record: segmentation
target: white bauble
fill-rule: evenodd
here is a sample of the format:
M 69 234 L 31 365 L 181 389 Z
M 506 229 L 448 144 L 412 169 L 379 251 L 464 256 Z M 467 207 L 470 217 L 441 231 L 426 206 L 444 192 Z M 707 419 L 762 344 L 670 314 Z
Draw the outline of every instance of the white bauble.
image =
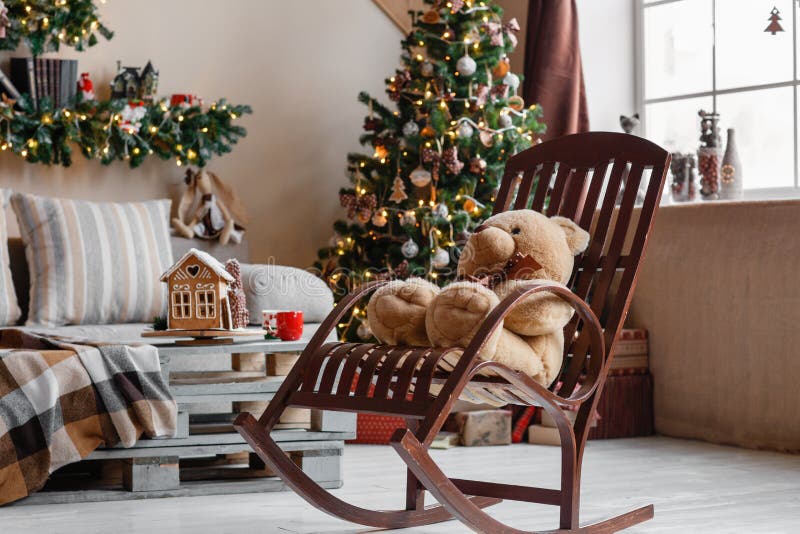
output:
M 401 248 L 402 255 L 407 258 L 414 258 L 419 252 L 419 247 L 416 242 L 409 238 L 409 240 L 404 243 Z
M 445 249 L 441 248 L 437 248 L 432 258 L 431 263 L 434 268 L 438 269 L 442 269 L 448 266 L 450 262 L 450 257 L 449 252 Z
M 417 123 L 413 121 L 410 121 L 403 125 L 402 130 L 403 135 L 407 137 L 413 136 L 419 134 L 419 127 Z
M 462 122 L 459 126 L 457 130 L 457 135 L 461 138 L 467 139 L 472 137 L 474 130 L 470 124 L 466 122 Z
M 512 126 L 513 122 L 512 117 L 507 113 L 501 113 L 498 119 L 498 124 L 503 128 L 507 128 L 511 126 Z
M 503 78 L 502 82 L 506 85 L 511 89 L 512 93 L 516 94 L 520 84 L 520 78 L 515 74 L 510 72 Z
M 422 64 L 421 69 L 421 74 L 426 77 L 430 77 L 434 75 L 434 65 L 430 62 L 427 61 Z
M 449 210 L 447 206 L 443 203 L 439 203 L 434 206 L 432 211 L 434 215 L 438 217 L 445 218 L 449 215 Z
M 363 340 L 367 340 L 373 337 L 371 329 L 367 321 L 363 320 L 359 325 L 356 332 L 359 338 Z
M 463 55 L 457 62 L 456 67 L 458 71 L 461 75 L 467 76 L 471 76 L 475 73 L 477 69 L 477 65 L 474 59 L 467 55 Z
M 407 210 L 402 214 L 401 221 L 401 225 L 405 226 L 407 225 L 412 226 L 417 223 L 416 212 L 413 210 Z
M 420 166 L 411 172 L 409 177 L 411 182 L 418 187 L 424 187 L 428 185 L 431 181 L 432 177 L 431 173 L 424 168 Z

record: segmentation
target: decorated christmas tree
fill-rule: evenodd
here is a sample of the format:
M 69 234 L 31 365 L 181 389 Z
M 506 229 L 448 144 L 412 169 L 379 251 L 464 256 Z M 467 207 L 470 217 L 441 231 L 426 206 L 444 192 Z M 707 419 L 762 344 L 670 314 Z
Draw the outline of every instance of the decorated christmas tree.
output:
M 544 130 L 540 107 L 526 104 L 518 94 L 521 77 L 511 72 L 508 55 L 518 43 L 515 34 L 519 29 L 516 20 L 502 21 L 502 9 L 490 1 L 459 0 L 441 1 L 428 0 L 429 10 L 412 14 L 414 21 L 412 32 L 402 41 L 401 67 L 386 81 L 386 91 L 393 105 L 386 106 L 364 92 L 358 97 L 369 109 L 360 141 L 371 152 L 348 154 L 348 174 L 353 185 L 340 191 L 340 202 L 347 210 L 347 220 L 336 221 L 330 245 L 319 252 L 318 268 L 339 298 L 366 281 L 395 277 L 421 276 L 441 284 L 453 280 L 458 255 L 471 230 L 489 215 L 507 158 L 535 143 Z M 340 326 L 340 335 L 349 339 L 371 337 L 365 310 L 358 308 Z

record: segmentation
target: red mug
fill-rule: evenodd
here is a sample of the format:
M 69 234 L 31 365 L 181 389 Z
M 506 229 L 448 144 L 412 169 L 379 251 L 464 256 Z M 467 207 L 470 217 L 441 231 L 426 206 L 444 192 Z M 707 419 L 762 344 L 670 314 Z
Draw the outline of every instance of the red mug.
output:
M 276 326 L 277 336 L 283 341 L 295 341 L 301 338 L 303 330 L 303 315 L 302 311 L 288 311 L 286 312 L 278 312 L 276 315 Z

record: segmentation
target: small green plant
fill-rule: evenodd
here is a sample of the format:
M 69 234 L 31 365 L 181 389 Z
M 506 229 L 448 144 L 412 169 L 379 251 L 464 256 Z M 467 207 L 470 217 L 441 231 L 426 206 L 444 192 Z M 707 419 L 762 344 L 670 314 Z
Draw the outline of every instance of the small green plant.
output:
M 156 316 L 153 321 L 152 328 L 156 331 L 162 331 L 167 330 L 168 326 L 167 319 L 165 316 Z

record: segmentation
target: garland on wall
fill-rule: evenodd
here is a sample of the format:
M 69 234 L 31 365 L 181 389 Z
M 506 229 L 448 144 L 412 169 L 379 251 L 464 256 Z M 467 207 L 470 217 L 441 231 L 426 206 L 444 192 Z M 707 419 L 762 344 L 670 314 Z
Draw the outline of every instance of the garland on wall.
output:
M 201 105 L 181 103 L 171 106 L 167 100 L 147 101 L 118 98 L 95 100 L 93 90 L 90 97 L 78 95 L 68 106 L 54 106 L 52 100 L 46 97 L 38 99 L 24 93 L 17 102 L 3 95 L 0 104 L 0 151 L 10 151 L 32 163 L 72 165 L 74 144 L 87 159 L 96 159 L 107 165 L 114 161 L 127 161 L 132 168 L 139 166 L 148 156 L 155 155 L 162 159 L 173 159 L 178 166 L 185 165 L 204 167 L 212 156 L 230 152 L 233 145 L 248 132 L 232 122 L 240 116 L 252 112 L 248 105 L 229 105 L 223 99 L 204 109 Z M 98 35 L 110 40 L 114 34 L 100 22 L 94 0 L 0 0 L 0 50 L 15 50 L 23 42 L 35 56 L 69 46 L 81 51 L 98 43 Z
M 150 103 L 121 100 L 80 100 L 73 106 L 54 109 L 48 98 L 39 100 L 38 110 L 28 95 L 24 95 L 18 103 L 4 97 L 0 105 L 0 151 L 11 151 L 32 163 L 57 164 L 68 166 L 72 163 L 73 144 L 77 145 L 85 158 L 98 160 L 107 165 L 114 161 L 127 161 L 132 168 L 139 166 L 148 156 L 154 155 L 164 159 L 173 159 L 178 166 L 187 165 L 203 167 L 213 155 L 221 155 L 231 151 L 231 146 L 248 132 L 233 122 L 242 115 L 252 113 L 248 105 L 229 105 L 224 99 L 211 104 L 206 111 L 200 106 L 171 105 L 165 100 Z
M 0 4 L 0 50 L 15 50 L 23 41 L 35 56 L 50 51 L 58 51 L 61 46 L 69 46 L 81 51 L 98 43 L 98 34 L 106 39 L 112 39 L 113 33 L 99 21 L 97 7 L 93 0 L 2 0 Z

